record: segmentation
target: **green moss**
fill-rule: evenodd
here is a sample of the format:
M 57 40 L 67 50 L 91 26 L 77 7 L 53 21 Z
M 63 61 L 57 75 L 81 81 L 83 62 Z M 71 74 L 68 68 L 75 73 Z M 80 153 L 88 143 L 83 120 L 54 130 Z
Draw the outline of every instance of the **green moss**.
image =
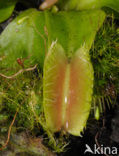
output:
M 18 77 L 11 80 L 5 79 L 6 78 L 1 78 L 0 83 L 1 81 L 1 91 L 0 91 L 2 95 L 2 107 L 1 113 L 7 112 L 8 117 L 10 120 L 12 116 L 13 117 L 18 107 L 19 109 L 19 113 L 17 117 L 18 120 L 17 125 L 18 127 L 24 126 L 22 127 L 33 129 L 34 121 L 35 123 L 33 115 L 31 115 L 31 109 L 29 103 L 29 101 L 31 97 L 31 93 L 33 90 L 36 94 L 36 95 L 40 94 L 40 91 L 38 91 L 40 86 L 37 85 L 38 83 L 39 85 L 42 83 L 42 79 L 41 74 L 36 71 L 36 73 L 31 72 L 22 74 L 18 76 Z M 39 112 L 37 113 L 40 113 L 41 109 L 42 98 L 40 97 L 43 95 L 39 95 L 37 101 L 36 106 L 34 107 L 38 107 Z M 37 73 L 37 75 L 35 74 Z
M 90 53 L 91 56 L 94 69 L 95 78 L 94 85 L 93 105 L 98 105 L 100 106 L 100 110 L 103 111 L 103 106 L 105 103 L 109 105 L 112 104 L 114 104 L 119 93 L 119 38 L 118 27 L 116 23 L 119 22 L 119 20 L 114 20 L 113 15 L 112 17 L 108 17 L 105 21 L 104 25 L 103 26 L 99 32 L 97 34 L 94 45 L 91 50 Z

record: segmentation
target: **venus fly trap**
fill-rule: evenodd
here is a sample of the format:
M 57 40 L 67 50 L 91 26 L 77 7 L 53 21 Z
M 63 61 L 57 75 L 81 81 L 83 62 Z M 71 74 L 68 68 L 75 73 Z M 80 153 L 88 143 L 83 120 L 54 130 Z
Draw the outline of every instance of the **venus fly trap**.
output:
M 63 129 L 68 132 L 74 135 L 80 135 L 86 125 L 87 118 L 88 118 L 91 106 L 92 93 L 93 89 L 93 70 L 90 61 L 89 51 L 94 40 L 96 33 L 102 24 L 105 17 L 105 13 L 99 10 L 95 11 L 73 12 L 66 13 L 62 12 L 55 14 L 48 12 L 39 12 L 35 10 L 30 10 L 23 13 L 8 26 L 1 36 L 0 40 L 1 50 L 1 56 L 4 56 L 4 60 L 0 62 L 2 67 L 7 66 L 7 62 L 11 62 L 10 66 L 13 67 L 17 62 L 16 60 L 19 58 L 26 59 L 26 63 L 24 60 L 24 67 L 28 65 L 28 63 L 34 65 L 34 63 L 41 64 L 41 67 L 44 65 L 43 98 L 43 103 L 46 120 L 47 125 L 51 131 L 55 132 Z M 28 48 L 27 50 L 25 38 L 27 39 L 28 35 L 25 28 L 27 24 L 27 31 L 30 30 L 33 32 L 32 46 L 37 47 L 38 45 L 38 50 Z M 17 51 L 14 46 L 14 44 L 19 44 L 20 42 L 22 43 Z M 9 32 L 9 40 L 7 43 L 6 40 L 6 32 Z M 15 67 L 15 71 L 21 68 L 19 64 Z M 35 21 L 36 17 L 40 21 L 39 26 Z M 47 55 L 46 53 L 45 63 L 40 63 L 44 62 L 44 58 L 45 52 L 47 48 Z M 10 44 L 10 48 L 7 52 L 5 49 Z M 32 12 L 34 19 L 30 18 L 30 13 Z M 39 43 L 36 45 L 36 40 L 38 35 Z M 48 37 L 46 35 L 45 29 L 47 29 Z M 20 30 L 23 34 L 18 35 Z M 9 43 L 13 42 L 15 43 L 12 45 Z M 16 51 L 12 57 L 13 51 Z M 71 18 L 75 16 L 75 20 Z M 53 26 L 52 23 L 57 23 Z M 15 39 L 18 34 L 17 40 Z M 87 30 L 87 25 L 89 26 Z M 72 31 L 72 26 L 74 28 Z M 52 30 L 57 30 L 55 32 Z M 21 50 L 21 45 L 23 47 Z M 44 50 L 41 48 L 44 47 Z M 24 38 L 23 40 L 22 35 Z
M 49 38 L 50 46 L 48 50 L 48 53 L 45 60 L 44 67 L 44 110 L 48 127 L 54 132 L 58 131 L 62 129 L 74 135 L 79 136 L 82 131 L 86 125 L 86 122 L 90 111 L 91 105 L 93 85 L 93 71 L 92 66 L 90 62 L 89 50 L 93 42 L 95 35 L 97 31 L 100 27 L 104 20 L 105 16 L 104 12 L 96 10 L 98 11 L 85 12 L 79 13 L 72 12 L 66 13 L 61 13 L 54 15 L 57 16 L 52 19 L 53 15 L 48 14 L 49 20 L 48 26 L 51 28 L 51 24 L 54 19 L 64 19 L 67 24 L 67 31 L 68 33 L 66 38 L 66 32 L 64 35 L 62 32 L 63 28 L 63 24 L 58 28 L 58 22 L 57 20 L 56 25 L 53 26 L 53 30 L 57 29 L 57 33 L 50 33 Z M 74 28 L 72 33 L 72 27 L 76 27 Z M 75 42 L 74 38 L 78 39 Z M 73 18 L 71 17 L 75 17 L 75 21 Z M 74 26 L 77 24 L 78 27 Z M 87 25 L 89 26 L 87 30 Z M 69 37 L 72 36 L 72 38 Z
M 21 96 L 17 103 L 22 101 L 24 91 L 26 95 L 25 100 L 28 96 L 28 105 L 25 109 L 30 109 L 37 122 L 41 124 L 43 128 L 51 139 L 54 132 L 68 133 L 76 136 L 80 136 L 87 124 L 93 101 L 96 94 L 92 92 L 96 89 L 94 81 L 96 74 L 94 75 L 96 64 L 92 65 L 89 52 L 95 40 L 95 37 L 102 25 L 105 19 L 106 15 L 104 11 L 99 8 L 109 7 L 117 11 L 119 10 L 119 1 L 105 0 L 100 1 L 96 0 L 89 1 L 87 0 L 66 0 L 65 2 L 62 0 L 47 0 L 39 7 L 43 10 L 52 6 L 55 2 L 58 7 L 66 11 L 53 12 L 49 10 L 43 11 L 39 11 L 35 9 L 29 9 L 19 14 L 5 29 L 0 36 L 0 78 L 5 81 L 19 78 L 19 74 L 27 77 L 28 71 L 33 71 L 32 75 L 37 75 L 40 70 L 40 79 L 43 75 L 43 80 L 41 81 L 37 80 L 38 84 L 36 88 L 34 86 L 34 81 L 28 82 L 33 85 L 33 88 L 26 94 L 24 84 L 22 87 L 22 93 L 18 91 Z M 6 1 L 5 5 L 9 6 L 7 12 L 1 0 L 0 5 L 0 12 L 6 12 L 5 16 L 0 16 L 0 22 L 6 20 L 11 14 L 17 2 L 13 0 L 10 4 Z M 95 105 L 95 117 L 98 121 L 100 117 L 100 109 L 97 103 Z M 1 82 L 0 86 L 4 87 Z M 57 144 L 58 143 L 54 143 L 56 148 Z

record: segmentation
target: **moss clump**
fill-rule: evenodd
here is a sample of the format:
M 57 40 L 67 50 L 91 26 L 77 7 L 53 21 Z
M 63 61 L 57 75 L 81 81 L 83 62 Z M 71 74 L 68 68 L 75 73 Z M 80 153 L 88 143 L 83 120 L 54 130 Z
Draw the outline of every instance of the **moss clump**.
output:
M 42 83 L 42 79 L 41 74 L 37 71 L 32 72 L 32 71 L 20 75 L 17 77 L 13 79 L 7 79 L 0 77 L 0 87 L 1 85 L 0 92 L 0 99 L 1 110 L 1 114 L 7 114 L 9 121 L 14 115 L 16 110 L 19 108 L 19 113 L 17 117 L 17 127 L 21 127 L 30 129 L 31 131 L 34 127 L 35 123 L 33 115 L 31 113 L 30 101 L 32 94 L 30 93 L 34 92 L 35 93 L 37 97 L 37 101 L 35 104 L 35 109 L 39 110 L 37 112 L 38 116 L 39 114 L 42 110 L 41 106 L 42 104 L 42 94 L 41 92 L 42 88 L 40 88 L 40 87 Z
M 99 32 L 98 32 L 95 40 L 94 45 L 91 50 L 90 53 L 94 69 L 95 79 L 94 84 L 94 88 L 93 103 L 96 107 L 97 104 L 100 108 L 101 113 L 102 112 L 104 107 L 105 102 L 107 105 L 114 104 L 119 93 L 119 39 L 118 24 L 119 20 L 114 19 L 113 15 L 112 17 L 107 17 L 103 26 Z

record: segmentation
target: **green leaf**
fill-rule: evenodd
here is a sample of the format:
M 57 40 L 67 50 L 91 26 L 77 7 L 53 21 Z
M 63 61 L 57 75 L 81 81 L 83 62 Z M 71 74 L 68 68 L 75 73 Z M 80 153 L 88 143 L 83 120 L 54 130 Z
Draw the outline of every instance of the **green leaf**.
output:
M 103 22 L 105 18 L 105 14 L 103 11 L 99 10 L 92 10 L 88 11 L 81 11 L 83 12 L 78 11 L 74 11 L 64 12 L 64 11 L 54 14 L 51 13 L 46 11 L 45 13 L 46 25 L 47 30 L 49 35 L 48 36 L 48 44 L 49 46 L 53 43 L 51 42 L 58 40 L 58 42 L 64 49 L 68 58 L 72 57 L 72 56 L 80 47 L 86 43 L 87 48 L 90 49 L 93 42 L 94 42 L 94 38 L 96 34 Z
M 64 8 L 66 10 L 85 10 L 94 9 L 98 9 L 104 7 L 108 7 L 115 10 L 115 11 L 119 12 L 119 0 L 66 0 L 64 3 L 64 0 L 59 0 L 59 5 L 62 10 Z
M 0 0 L 0 23 L 4 21 L 10 17 L 14 9 L 15 5 L 17 1 L 18 0 Z
M 4 74 L 9 75 L 16 73 L 22 67 L 18 64 L 17 60 L 19 59 L 23 62 L 24 68 L 26 68 L 34 66 L 34 64 L 38 64 L 41 68 L 42 69 L 45 56 L 46 46 L 46 41 L 47 39 L 44 30 L 45 21 L 43 13 L 40 12 L 34 9 L 30 9 L 22 13 L 14 20 L 9 24 L 3 32 L 0 37 L 0 56 L 1 60 L 0 63 L 0 67 L 5 70 L 2 71 Z

